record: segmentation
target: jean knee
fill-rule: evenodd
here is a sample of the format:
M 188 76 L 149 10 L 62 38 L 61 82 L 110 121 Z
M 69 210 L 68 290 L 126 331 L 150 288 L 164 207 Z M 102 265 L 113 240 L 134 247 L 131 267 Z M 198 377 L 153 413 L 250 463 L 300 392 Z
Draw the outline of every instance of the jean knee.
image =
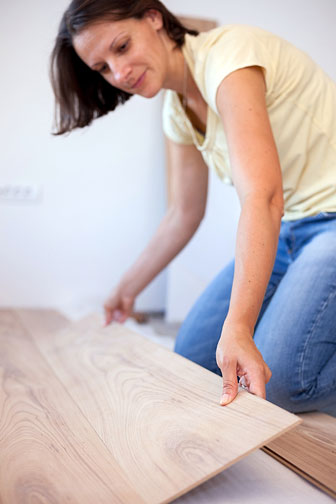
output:
M 266 387 L 266 399 L 271 402 L 293 413 L 300 413 L 317 410 L 330 407 L 335 406 L 336 392 L 336 384 L 332 387 L 323 387 L 321 381 L 321 375 L 323 375 L 323 371 L 318 373 L 312 373 L 309 381 L 302 383 L 300 380 L 301 375 L 299 367 L 290 372 L 280 364 L 272 369 L 272 377 Z

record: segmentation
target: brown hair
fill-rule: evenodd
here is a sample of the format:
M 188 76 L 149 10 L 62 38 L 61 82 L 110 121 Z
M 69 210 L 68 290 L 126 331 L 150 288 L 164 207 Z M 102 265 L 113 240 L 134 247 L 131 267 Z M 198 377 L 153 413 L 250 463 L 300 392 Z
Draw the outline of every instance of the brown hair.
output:
M 162 16 L 164 28 L 171 39 L 175 41 L 177 46 L 181 47 L 184 43 L 185 34 L 198 35 L 197 31 L 187 29 L 180 22 L 159 0 L 73 0 L 63 16 L 51 57 L 50 75 L 56 102 L 55 119 L 56 130 L 55 134 L 60 135 L 91 124 L 93 120 L 102 116 L 113 110 L 119 105 L 124 103 L 133 95 L 112 86 L 97 72 L 90 69 L 78 56 L 74 49 L 72 41 L 74 36 L 90 24 L 103 19 L 110 19 L 116 21 L 130 18 L 141 19 L 148 10 L 153 9 L 159 11 Z

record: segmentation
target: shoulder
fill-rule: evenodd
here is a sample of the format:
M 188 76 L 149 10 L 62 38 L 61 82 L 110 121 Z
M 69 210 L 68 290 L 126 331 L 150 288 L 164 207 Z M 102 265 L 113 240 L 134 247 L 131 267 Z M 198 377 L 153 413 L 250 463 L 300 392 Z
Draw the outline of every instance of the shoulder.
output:
M 230 50 L 232 44 L 239 46 L 248 43 L 261 42 L 267 42 L 271 39 L 278 39 L 279 37 L 267 31 L 255 26 L 240 24 L 229 24 L 218 27 L 207 32 L 201 32 L 198 36 L 186 35 L 186 47 L 192 54 L 192 55 L 200 58 L 209 56 L 209 51 L 215 49 L 219 46 L 226 50 Z
M 212 109 L 217 112 L 215 96 L 219 85 L 225 77 L 236 70 L 251 66 L 258 66 L 264 69 L 264 73 L 269 87 L 273 81 L 274 76 L 271 47 L 277 44 L 281 39 L 275 35 L 260 28 L 241 24 L 232 24 L 222 26 L 211 31 L 199 34 L 197 37 L 187 36 L 186 41 L 185 52 L 193 64 L 193 71 L 195 80 L 205 99 Z

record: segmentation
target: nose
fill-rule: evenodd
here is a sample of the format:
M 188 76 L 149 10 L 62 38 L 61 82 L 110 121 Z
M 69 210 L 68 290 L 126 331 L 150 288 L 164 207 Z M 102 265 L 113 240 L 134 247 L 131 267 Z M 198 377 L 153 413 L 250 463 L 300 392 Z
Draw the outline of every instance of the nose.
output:
M 127 86 L 129 82 L 132 70 L 129 64 L 128 63 L 119 61 L 121 62 L 115 62 L 110 64 L 110 68 L 112 73 L 113 79 L 115 82 L 117 86 Z

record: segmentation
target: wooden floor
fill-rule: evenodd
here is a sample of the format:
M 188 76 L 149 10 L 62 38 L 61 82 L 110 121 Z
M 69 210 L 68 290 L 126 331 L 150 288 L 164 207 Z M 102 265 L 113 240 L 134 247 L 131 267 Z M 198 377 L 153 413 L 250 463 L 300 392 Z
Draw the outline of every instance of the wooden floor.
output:
M 317 412 L 302 414 L 303 423 L 291 431 L 284 434 L 277 439 L 267 444 L 264 450 L 279 461 L 309 480 L 336 499 L 336 419 L 328 415 Z
M 71 326 L 66 319 L 55 312 L 4 310 L 0 314 L 0 504 L 13 504 L 30 502 L 95 504 L 106 503 L 148 504 L 170 502 L 228 467 L 283 432 L 298 424 L 298 418 L 265 401 L 242 391 L 232 404 L 224 408 L 219 406 L 221 378 L 120 326 L 102 329 L 100 317 L 91 317 Z M 246 481 L 259 470 L 253 464 L 242 477 Z M 268 457 L 260 452 L 256 455 L 262 467 L 261 457 Z M 237 502 L 241 502 L 241 490 L 237 489 Z
M 192 491 L 176 500 L 173 504 L 334 504 L 335 500 L 312 485 L 292 471 L 275 460 L 262 451 L 258 450 Z

